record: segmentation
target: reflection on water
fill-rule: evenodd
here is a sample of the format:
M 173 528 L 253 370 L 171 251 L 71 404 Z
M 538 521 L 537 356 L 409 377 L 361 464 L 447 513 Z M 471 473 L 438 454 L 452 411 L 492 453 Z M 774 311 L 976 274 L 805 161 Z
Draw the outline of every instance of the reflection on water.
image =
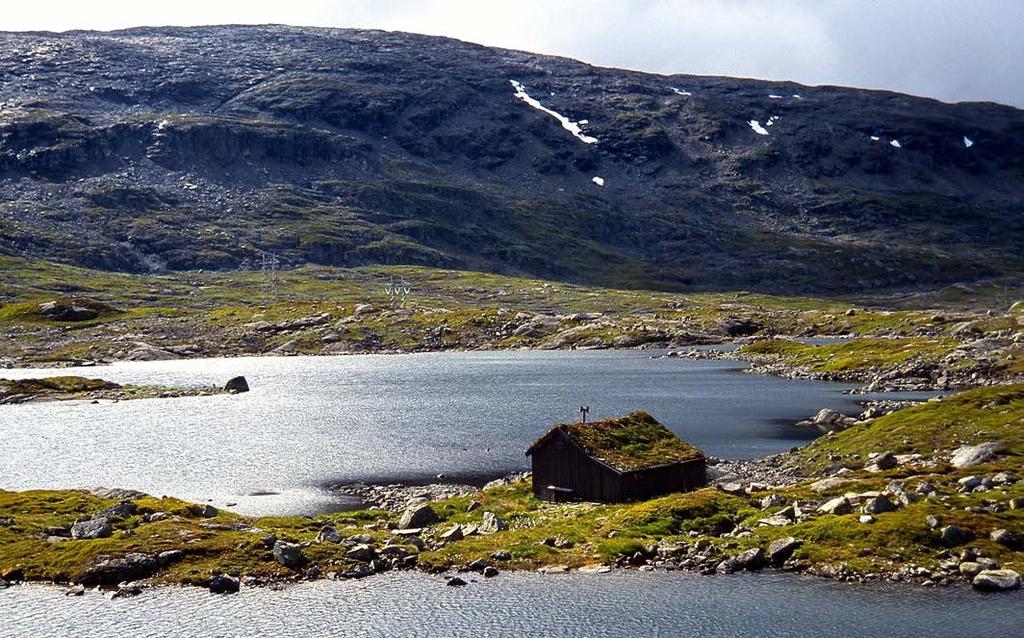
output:
M 143 636 L 489 636 L 699 636 L 703 638 L 746 636 L 846 638 L 889 636 L 983 636 L 995 638 L 1020 635 L 1024 594 L 982 595 L 965 588 L 929 589 L 909 586 L 855 585 L 769 573 L 706 577 L 679 573 L 616 572 L 603 575 L 503 574 L 492 580 L 477 579 L 464 588 L 445 587 L 442 577 L 410 573 L 387 574 L 358 581 L 305 583 L 277 591 L 244 588 L 238 595 L 218 596 L 199 589 L 153 589 L 134 599 L 109 600 L 93 592 L 77 598 L 65 597 L 57 587 L 23 586 L 0 591 L 0 636 L 45 636 L 120 635 Z
M 785 450 L 818 434 L 791 424 L 826 407 L 857 411 L 855 401 L 841 393 L 844 385 L 741 374 L 742 363 L 651 358 L 649 351 L 442 353 L 389 356 L 218 359 L 116 364 L 110 367 L 60 370 L 56 373 L 101 376 L 112 381 L 172 385 L 220 384 L 233 375 L 246 375 L 253 390 L 249 394 L 92 404 L 84 401 L 0 407 L 0 425 L 5 445 L 0 460 L 0 486 L 9 489 L 115 486 L 212 503 L 246 513 L 304 513 L 344 505 L 323 487 L 331 482 L 428 480 L 441 472 L 451 479 L 491 477 L 528 468 L 524 449 L 553 422 L 576 419 L 579 405 L 590 405 L 593 419 L 643 408 L 711 455 L 750 458 Z M 4 376 L 39 376 L 39 370 L 7 370 Z

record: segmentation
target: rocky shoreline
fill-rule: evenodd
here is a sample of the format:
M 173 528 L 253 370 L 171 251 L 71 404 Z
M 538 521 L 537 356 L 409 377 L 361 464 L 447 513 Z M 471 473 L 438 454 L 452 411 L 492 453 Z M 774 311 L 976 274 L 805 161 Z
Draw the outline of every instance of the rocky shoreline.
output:
M 116 402 L 138 399 L 191 397 L 200 396 L 211 396 L 228 393 L 234 394 L 248 391 L 248 384 L 244 377 L 235 377 L 222 386 L 169 387 L 159 386 L 122 385 L 101 379 L 88 379 L 83 377 L 72 376 L 9 380 L 0 378 L 0 405 L 10 405 L 62 401 L 89 401 L 96 404 L 101 401 Z

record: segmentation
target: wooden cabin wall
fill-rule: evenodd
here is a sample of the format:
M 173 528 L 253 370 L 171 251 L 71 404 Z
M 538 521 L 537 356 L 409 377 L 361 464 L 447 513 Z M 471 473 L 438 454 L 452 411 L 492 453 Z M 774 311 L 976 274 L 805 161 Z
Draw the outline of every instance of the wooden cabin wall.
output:
M 549 485 L 574 489 L 573 498 L 588 500 L 615 501 L 622 499 L 621 487 L 618 475 L 614 472 L 593 460 L 575 445 L 565 440 L 560 433 L 532 452 L 533 490 L 538 497 L 545 498 L 544 489 Z

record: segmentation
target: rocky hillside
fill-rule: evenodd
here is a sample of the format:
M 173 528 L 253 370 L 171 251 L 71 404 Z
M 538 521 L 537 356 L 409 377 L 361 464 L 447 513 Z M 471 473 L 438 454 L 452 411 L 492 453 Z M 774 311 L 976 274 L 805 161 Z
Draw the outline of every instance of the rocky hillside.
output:
M 1024 111 L 993 104 L 950 104 L 885 92 L 709 77 L 656 75 L 593 67 L 573 60 L 488 48 L 441 38 L 384 32 L 276 27 L 140 28 L 114 33 L 0 34 L 0 253 L 120 271 L 259 268 L 269 251 L 285 266 L 399 264 L 453 267 L 619 286 L 824 293 L 919 287 L 1021 274 L 1024 263 Z

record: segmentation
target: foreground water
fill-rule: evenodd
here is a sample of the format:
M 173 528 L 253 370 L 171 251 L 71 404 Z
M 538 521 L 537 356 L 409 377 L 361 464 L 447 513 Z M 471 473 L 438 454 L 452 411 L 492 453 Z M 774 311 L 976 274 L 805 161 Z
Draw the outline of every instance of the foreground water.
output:
M 82 401 L 4 406 L 0 411 L 5 454 L 0 455 L 0 488 L 15 489 L 114 486 L 228 506 L 242 514 L 308 513 L 352 505 L 323 488 L 335 482 L 429 481 L 439 473 L 454 481 L 488 478 L 529 468 L 524 449 L 552 423 L 577 419 L 579 405 L 590 405 L 592 419 L 639 409 L 648 410 L 675 432 L 712 455 L 741 459 L 780 452 L 809 439 L 818 433 L 792 425 L 825 406 L 853 413 L 860 408 L 839 384 L 742 374 L 740 362 L 652 359 L 649 352 L 609 351 L 601 352 L 474 352 L 380 356 L 218 359 L 116 364 L 108 367 L 50 371 L 46 374 L 82 374 L 124 383 L 175 385 L 220 384 L 238 373 L 247 376 L 253 391 L 242 395 L 91 403 Z M 40 376 L 40 370 L 4 370 L 6 377 Z
M 503 636 L 700 636 L 704 638 L 746 636 L 878 637 L 886 635 L 944 637 L 1019 637 L 1024 618 L 1022 594 L 984 595 L 962 588 L 931 590 L 909 586 L 856 585 L 774 574 L 705 577 L 679 573 L 616 572 L 602 575 L 506 574 L 460 588 L 445 587 L 443 579 L 414 573 L 387 574 L 358 581 L 305 583 L 279 591 L 244 588 L 238 595 L 218 596 L 199 589 L 153 589 L 134 599 L 110 600 L 94 592 L 75 598 L 65 597 L 59 587 L 23 586 L 0 591 L 0 636 L 40 635 L 50 637 L 96 635 L 167 636 Z

